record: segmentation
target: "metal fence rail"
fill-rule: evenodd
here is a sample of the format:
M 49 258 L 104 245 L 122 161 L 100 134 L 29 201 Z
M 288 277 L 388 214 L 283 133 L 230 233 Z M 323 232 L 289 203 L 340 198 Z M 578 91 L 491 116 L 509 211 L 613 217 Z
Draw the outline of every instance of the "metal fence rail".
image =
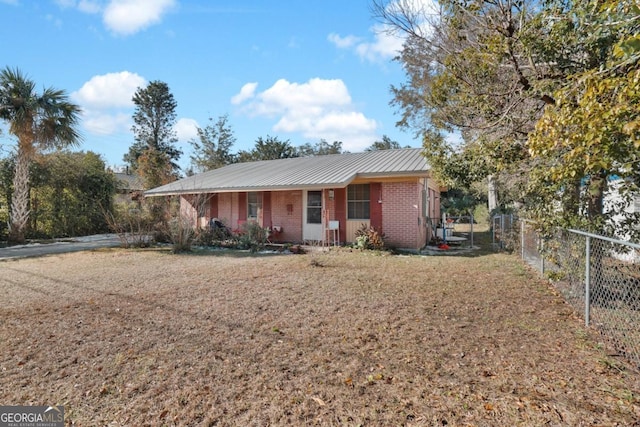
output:
M 512 214 L 502 214 L 493 216 L 491 220 L 492 242 L 494 246 L 497 246 L 503 249 L 510 248 L 510 243 L 513 238 L 514 224 L 516 220 Z
M 618 352 L 640 369 L 640 245 L 576 230 L 560 230 L 553 236 L 543 239 L 535 230 L 532 223 L 520 220 L 518 241 L 507 242 L 518 249 L 523 260 L 548 277 L 570 305 L 578 312 L 583 314 L 586 325 L 596 327 Z

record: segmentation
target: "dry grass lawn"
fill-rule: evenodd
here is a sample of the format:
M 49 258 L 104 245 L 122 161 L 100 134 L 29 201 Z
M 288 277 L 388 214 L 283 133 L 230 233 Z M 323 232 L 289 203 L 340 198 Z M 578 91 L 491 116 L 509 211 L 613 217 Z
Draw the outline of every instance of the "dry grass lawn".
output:
M 640 420 L 640 376 L 606 348 L 545 282 L 538 279 L 512 255 L 485 253 L 473 256 L 419 257 L 336 251 L 303 255 L 252 256 L 230 252 L 176 256 L 160 250 L 130 251 L 118 249 L 0 262 L 0 286 L 3 294 L 0 310 L 0 403 L 16 405 L 64 404 L 67 424 L 81 426 L 205 425 L 484 426 L 630 426 Z

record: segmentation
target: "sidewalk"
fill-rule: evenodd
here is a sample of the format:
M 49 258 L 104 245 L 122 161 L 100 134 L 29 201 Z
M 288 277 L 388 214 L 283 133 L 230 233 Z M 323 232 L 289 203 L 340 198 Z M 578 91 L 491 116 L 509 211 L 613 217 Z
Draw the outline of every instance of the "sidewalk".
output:
M 96 249 L 110 247 L 118 247 L 121 243 L 117 234 L 102 234 L 97 235 L 69 238 L 49 243 L 33 243 L 0 248 L 0 260 L 34 257 L 46 255 Z

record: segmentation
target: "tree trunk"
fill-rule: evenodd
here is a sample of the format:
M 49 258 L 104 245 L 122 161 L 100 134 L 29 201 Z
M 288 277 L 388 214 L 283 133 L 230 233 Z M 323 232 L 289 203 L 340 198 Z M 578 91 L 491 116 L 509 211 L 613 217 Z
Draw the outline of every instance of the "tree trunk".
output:
M 26 227 L 28 222 L 29 214 L 29 156 L 22 150 L 18 150 L 13 181 L 13 193 L 11 207 L 9 226 L 9 243 L 24 243 Z
M 494 211 L 498 206 L 497 190 L 495 177 L 492 175 L 487 176 L 488 188 L 488 208 L 490 213 Z
M 604 195 L 607 185 L 606 174 L 602 171 L 600 174 L 591 178 L 589 183 L 587 204 L 588 208 L 588 214 L 590 219 L 597 219 L 603 215 Z

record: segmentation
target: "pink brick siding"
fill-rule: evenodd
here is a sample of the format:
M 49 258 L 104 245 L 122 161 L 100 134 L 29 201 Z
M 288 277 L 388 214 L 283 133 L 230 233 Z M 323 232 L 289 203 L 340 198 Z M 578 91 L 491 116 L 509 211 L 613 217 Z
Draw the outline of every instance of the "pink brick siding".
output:
M 217 195 L 218 199 L 218 218 L 226 225 L 232 229 L 236 229 L 238 222 L 238 193 L 220 193 Z
M 421 249 L 431 236 L 423 210 L 423 193 L 425 180 L 416 178 L 411 181 L 371 183 L 376 193 L 371 202 L 371 210 L 381 212 L 376 214 L 381 222 L 381 227 L 386 236 L 388 245 L 396 248 Z M 302 190 L 270 191 L 270 203 L 263 205 L 264 211 L 260 213 L 259 220 L 263 226 L 281 226 L 282 232 L 276 237 L 279 242 L 301 242 L 303 238 L 303 211 L 304 203 Z M 236 193 L 219 193 L 211 197 L 211 203 L 205 205 L 204 217 L 201 221 L 201 226 L 206 224 L 212 212 L 217 212 L 217 218 L 233 229 L 238 229 L 238 220 L 247 220 L 240 217 L 246 206 L 239 206 L 246 197 Z M 323 190 L 324 213 L 323 221 L 340 220 L 340 241 L 344 242 L 346 238 L 346 208 L 347 202 L 345 189 L 335 188 L 333 200 L 329 200 L 329 189 Z M 429 197 L 428 215 L 434 217 L 439 216 L 439 199 L 438 188 L 433 180 L 428 179 L 429 189 L 426 193 Z M 186 196 L 181 199 L 181 213 L 187 217 L 196 220 L 198 210 L 193 205 L 195 198 Z
M 302 213 L 303 206 L 302 191 L 296 190 L 294 191 L 275 191 L 271 192 L 271 219 L 272 225 L 282 227 L 282 232 L 278 237 L 278 241 L 289 242 L 298 242 L 302 241 Z
M 382 206 L 383 230 L 389 245 L 398 248 L 419 249 L 425 245 L 426 239 L 425 221 L 422 212 L 422 197 L 423 183 L 417 180 L 409 182 L 387 183 L 382 183 Z

